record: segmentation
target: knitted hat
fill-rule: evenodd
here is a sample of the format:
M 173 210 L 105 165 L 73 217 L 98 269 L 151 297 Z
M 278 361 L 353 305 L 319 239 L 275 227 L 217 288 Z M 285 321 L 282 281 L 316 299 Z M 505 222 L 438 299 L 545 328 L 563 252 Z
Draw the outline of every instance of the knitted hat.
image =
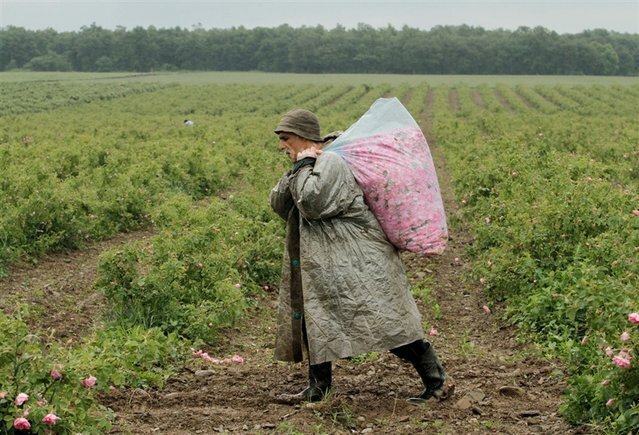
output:
M 322 142 L 322 138 L 320 135 L 320 127 L 318 117 L 313 113 L 304 109 L 295 109 L 286 113 L 282 118 L 274 131 L 277 135 L 281 132 L 288 132 L 309 140 L 316 142 Z

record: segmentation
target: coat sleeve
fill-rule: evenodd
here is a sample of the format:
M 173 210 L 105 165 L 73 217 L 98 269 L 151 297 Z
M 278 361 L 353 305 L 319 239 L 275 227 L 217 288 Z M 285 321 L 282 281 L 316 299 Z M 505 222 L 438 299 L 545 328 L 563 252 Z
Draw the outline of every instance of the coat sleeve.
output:
M 294 207 L 294 201 L 289 188 L 289 174 L 285 173 L 277 184 L 271 191 L 269 197 L 271 207 L 282 219 L 287 220 L 289 215 L 290 210 Z
M 300 169 L 290 177 L 289 184 L 291 194 L 302 216 L 308 220 L 326 219 L 331 218 L 345 212 L 354 200 L 357 193 L 353 187 L 354 183 L 351 173 L 344 160 L 336 154 L 327 152 L 321 155 L 316 161 L 314 166 L 306 166 Z

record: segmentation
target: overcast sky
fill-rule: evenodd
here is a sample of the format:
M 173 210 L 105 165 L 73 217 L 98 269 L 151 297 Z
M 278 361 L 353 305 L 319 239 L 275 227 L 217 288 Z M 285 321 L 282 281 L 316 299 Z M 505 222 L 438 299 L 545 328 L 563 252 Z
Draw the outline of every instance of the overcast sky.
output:
M 97 0 L 56 1 L 0 0 L 0 28 L 11 25 L 34 29 L 52 28 L 59 31 L 73 31 L 94 23 L 109 30 L 121 25 L 129 29 L 136 26 L 164 28 L 175 27 L 191 28 L 199 24 L 204 28 L 257 27 L 274 27 L 286 23 L 294 27 L 322 25 L 329 30 L 340 24 L 348 28 L 356 27 L 359 22 L 378 28 L 392 26 L 398 29 L 405 25 L 428 30 L 437 25 L 453 25 L 466 24 L 491 30 L 500 28 L 513 30 L 520 26 L 542 26 L 560 33 L 576 33 L 589 29 L 602 28 L 620 32 L 639 33 L 639 0 L 592 0 L 588 1 L 566 0 L 562 1 L 542 0 L 533 1 L 515 0 L 487 1 L 483 0 L 447 1 L 417 0 L 409 1 L 400 0 L 372 1 L 354 0 L 348 1 L 328 0 L 268 1 L 225 1 L 203 0 L 196 1 L 150 0 L 125 1 Z

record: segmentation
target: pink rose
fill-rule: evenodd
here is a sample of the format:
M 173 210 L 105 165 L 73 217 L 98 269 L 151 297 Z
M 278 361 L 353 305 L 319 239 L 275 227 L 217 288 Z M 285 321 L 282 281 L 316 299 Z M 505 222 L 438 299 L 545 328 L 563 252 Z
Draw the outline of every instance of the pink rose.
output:
M 491 220 L 490 217 L 486 217 L 485 219 L 485 223 L 488 224 L 490 224 Z
M 29 398 L 29 396 L 28 395 L 24 393 L 19 393 L 15 400 L 15 402 L 16 406 L 20 406 L 24 404 Z
M 47 414 L 42 420 L 43 423 L 53 426 L 54 425 L 58 422 L 57 421 L 61 420 L 61 418 L 55 415 L 50 413 L 51 414 Z
M 232 362 L 240 363 L 244 363 L 244 358 L 239 355 L 234 355 L 231 359 Z
M 241 284 L 240 283 L 236 283 L 235 286 L 235 288 L 239 289 L 241 288 Z
M 45 406 L 47 404 L 46 400 L 42 399 L 44 400 L 38 401 L 37 400 L 36 405 L 39 406 Z
M 632 212 L 633 215 L 637 217 L 638 215 L 639 217 L 639 210 L 637 209 L 633 209 Z
M 28 420 L 24 418 L 20 417 L 21 418 L 16 418 L 13 425 L 15 429 L 22 430 L 28 430 L 32 427 L 31 426 Z
M 90 376 L 87 378 L 82 380 L 81 383 L 85 388 L 93 388 L 96 384 L 97 380 L 95 377 L 91 376 Z
M 623 332 L 620 337 L 620 340 L 626 342 L 624 341 L 628 341 L 630 338 L 630 334 L 626 332 Z
M 638 324 L 639 324 L 639 313 L 635 312 L 628 314 L 628 319 L 631 323 Z
M 615 401 L 615 399 L 610 399 L 606 402 L 606 406 L 609 407 L 613 405 Z
M 631 363 L 632 362 L 628 359 L 624 358 L 623 356 L 618 355 L 613 358 L 613 362 L 617 365 L 622 368 L 629 368 Z
M 483 307 L 482 308 L 485 314 L 491 314 L 491 310 L 490 309 L 487 305 L 483 305 Z
M 614 350 L 610 347 L 608 347 L 605 349 L 605 353 L 608 357 L 612 358 Z
M 627 349 L 623 349 L 619 351 L 619 356 L 630 361 L 632 360 L 632 356 L 630 354 Z
M 7 393 L 5 392 L 0 392 L 0 400 L 4 399 L 7 395 Z
M 55 380 L 59 380 L 62 378 L 62 374 L 57 370 L 56 369 L 52 369 L 50 372 L 50 374 L 51 378 Z
M 602 387 L 603 386 L 605 386 L 609 385 L 610 381 L 610 380 L 607 379 L 601 382 Z

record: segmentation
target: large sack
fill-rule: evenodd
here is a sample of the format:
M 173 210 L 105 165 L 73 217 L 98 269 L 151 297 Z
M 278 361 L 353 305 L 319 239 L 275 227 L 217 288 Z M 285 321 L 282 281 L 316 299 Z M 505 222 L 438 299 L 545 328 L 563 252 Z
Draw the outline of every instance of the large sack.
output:
M 380 223 L 389 241 L 399 249 L 422 254 L 441 254 L 447 245 L 447 228 L 446 219 L 434 165 L 425 137 L 416 122 L 397 98 L 379 98 L 361 118 L 327 147 L 323 151 L 337 153 L 345 160 L 363 191 L 366 202 Z

